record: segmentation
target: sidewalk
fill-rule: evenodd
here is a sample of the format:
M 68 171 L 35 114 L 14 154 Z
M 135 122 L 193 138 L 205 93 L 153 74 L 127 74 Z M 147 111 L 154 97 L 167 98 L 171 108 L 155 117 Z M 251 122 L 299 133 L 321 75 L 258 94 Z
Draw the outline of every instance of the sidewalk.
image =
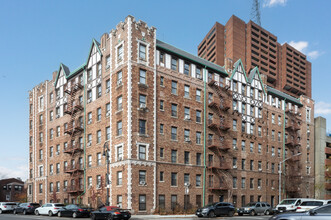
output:
M 189 214 L 185 215 L 132 215 L 132 218 L 137 219 L 149 219 L 166 218 L 189 218 L 196 217 L 196 215 L 192 214 Z

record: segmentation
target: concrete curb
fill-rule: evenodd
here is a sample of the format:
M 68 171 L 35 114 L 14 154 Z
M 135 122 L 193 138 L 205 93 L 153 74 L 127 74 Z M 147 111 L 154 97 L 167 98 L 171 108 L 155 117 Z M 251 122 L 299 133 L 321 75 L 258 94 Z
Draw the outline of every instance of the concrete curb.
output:
M 137 219 L 148 219 L 146 218 L 150 219 L 165 218 L 185 218 L 194 217 L 197 215 L 193 215 L 194 214 L 190 215 L 132 215 L 132 218 Z

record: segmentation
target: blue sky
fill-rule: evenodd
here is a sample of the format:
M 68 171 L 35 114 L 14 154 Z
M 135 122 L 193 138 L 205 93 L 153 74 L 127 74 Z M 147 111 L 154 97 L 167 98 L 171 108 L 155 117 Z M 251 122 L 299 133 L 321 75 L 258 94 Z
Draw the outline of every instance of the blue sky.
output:
M 135 16 L 137 20 L 143 20 L 150 26 L 156 26 L 158 38 L 193 54 L 197 54 L 197 46 L 216 21 L 224 24 L 233 14 L 248 22 L 250 18 L 252 0 L 206 0 L 202 1 L 194 0 L 171 0 L 161 1 L 149 0 L 129 1 L 125 0 L 115 1 L 59 0 L 55 1 L 39 0 L 28 1 L 24 0 L 0 0 L 0 96 L 1 101 L 0 114 L 0 176 L 19 177 L 26 179 L 28 162 L 28 91 L 36 85 L 47 79 L 51 79 L 52 72 L 57 70 L 61 61 L 72 70 L 81 65 L 86 59 L 92 38 L 99 40 L 102 33 L 108 33 L 112 29 L 129 14 Z M 288 42 L 304 52 L 312 63 L 312 77 L 313 97 L 316 103 L 315 116 L 321 115 L 327 118 L 327 127 L 331 130 L 331 81 L 330 60 L 331 46 L 330 42 L 331 28 L 331 1 L 321 0 L 261 0 L 261 19 L 263 27 L 277 36 L 280 43 Z

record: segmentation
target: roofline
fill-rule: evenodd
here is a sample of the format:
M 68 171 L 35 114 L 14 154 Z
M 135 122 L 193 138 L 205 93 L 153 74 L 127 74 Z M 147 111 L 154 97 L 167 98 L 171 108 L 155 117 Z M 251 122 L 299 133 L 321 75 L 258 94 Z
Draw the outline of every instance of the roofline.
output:
M 283 99 L 296 104 L 300 106 L 300 107 L 304 105 L 299 101 L 300 100 L 292 96 L 278 90 L 269 86 L 267 86 L 267 90 L 269 94 L 270 93 L 278 97 L 283 98 Z M 275 93 L 273 90 L 277 91 L 279 93 Z

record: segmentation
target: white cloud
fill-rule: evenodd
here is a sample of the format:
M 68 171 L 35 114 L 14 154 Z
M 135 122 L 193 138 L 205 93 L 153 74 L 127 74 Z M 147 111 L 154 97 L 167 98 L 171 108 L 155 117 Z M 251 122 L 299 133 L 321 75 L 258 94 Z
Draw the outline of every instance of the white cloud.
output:
M 264 7 L 273 7 L 278 5 L 283 6 L 285 6 L 287 2 L 287 0 L 264 0 L 263 8 Z
M 314 51 L 308 52 L 307 56 L 308 54 L 308 58 L 309 57 L 312 59 L 317 59 L 321 54 L 322 56 L 322 53 L 316 50 Z
M 331 114 L 331 103 L 321 102 L 317 102 L 315 105 L 315 112 L 316 114 L 327 115 Z
M 7 168 L 7 167 L 0 166 L 0 179 L 3 178 L 15 178 L 19 177 L 24 181 L 26 180 L 28 175 L 27 174 L 28 171 L 27 166 L 22 165 L 22 166 L 15 167 L 11 168 Z
M 289 44 L 290 45 L 301 52 L 304 53 L 307 48 L 309 44 L 307 41 L 297 41 L 299 42 L 290 41 Z

